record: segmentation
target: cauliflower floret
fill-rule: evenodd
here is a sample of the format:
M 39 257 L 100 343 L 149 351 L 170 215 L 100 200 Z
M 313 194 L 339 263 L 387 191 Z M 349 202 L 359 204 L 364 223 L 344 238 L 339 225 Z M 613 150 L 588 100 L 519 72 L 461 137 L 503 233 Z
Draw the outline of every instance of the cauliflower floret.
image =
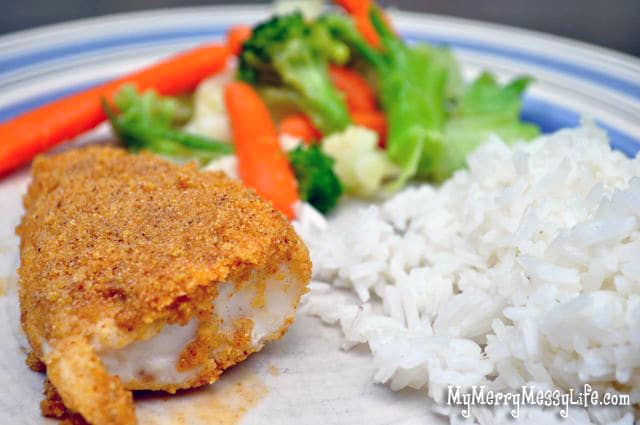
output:
M 224 88 L 227 83 L 233 81 L 236 70 L 234 66 L 229 66 L 225 71 L 207 79 L 200 83 L 197 88 L 194 95 L 194 111 L 192 119 L 184 127 L 185 131 L 207 137 L 222 141 L 231 141 L 231 135 L 230 124 L 224 101 Z
M 322 146 L 324 152 L 335 159 L 334 170 L 346 189 L 347 193 L 358 196 L 372 196 L 378 192 L 384 181 L 398 173 L 398 169 L 387 157 L 384 151 L 378 147 L 378 135 L 373 130 L 358 126 L 350 126 L 345 131 L 333 134 L 324 139 Z
M 216 159 L 214 159 L 201 169 L 206 172 L 221 171 L 225 173 L 229 177 L 235 180 L 239 179 L 237 164 L 237 157 L 234 155 L 229 155 Z

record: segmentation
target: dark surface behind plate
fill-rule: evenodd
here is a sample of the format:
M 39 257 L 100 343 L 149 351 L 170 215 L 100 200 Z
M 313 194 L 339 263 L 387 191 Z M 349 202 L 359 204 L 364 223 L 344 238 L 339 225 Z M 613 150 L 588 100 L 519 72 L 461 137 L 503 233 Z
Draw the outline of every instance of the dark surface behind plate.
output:
M 597 0 L 442 0 L 378 0 L 382 5 L 393 6 L 408 10 L 461 17 L 500 23 L 542 31 L 576 39 L 626 52 L 640 57 L 640 40 L 637 31 L 640 20 L 640 0 L 615 0 L 611 1 Z M 0 18 L 0 33 L 4 33 L 52 23 L 113 13 L 126 12 L 156 8 L 199 5 L 257 3 L 267 3 L 271 1 L 192 0 L 55 0 L 10 0 L 3 3 Z

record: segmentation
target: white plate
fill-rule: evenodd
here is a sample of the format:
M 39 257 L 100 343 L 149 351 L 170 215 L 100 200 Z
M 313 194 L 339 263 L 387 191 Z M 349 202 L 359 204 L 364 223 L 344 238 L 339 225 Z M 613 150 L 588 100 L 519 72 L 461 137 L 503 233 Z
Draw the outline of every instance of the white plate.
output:
M 220 383 L 175 397 L 144 396 L 137 402 L 141 423 L 223 423 L 264 424 L 422 424 L 440 422 L 429 411 L 429 404 L 424 393 L 413 391 L 394 393 L 384 387 L 370 383 L 371 367 L 368 356 L 362 351 L 341 352 L 338 330 L 323 327 L 316 319 L 299 317 L 288 334 L 224 375 Z M 640 61 L 633 57 L 557 37 L 489 24 L 436 16 L 397 12 L 391 15 L 398 30 L 412 41 L 423 40 L 450 45 L 464 66 L 465 74 L 470 77 L 485 68 L 505 78 L 520 74 L 532 75 L 536 81 L 526 96 L 523 117 L 540 125 L 544 132 L 577 125 L 581 115 L 590 116 L 608 130 L 614 147 L 632 156 L 640 149 Z M 158 58 L 202 42 L 220 39 L 229 25 L 258 21 L 269 12 L 264 6 L 239 7 L 232 6 L 166 10 L 113 16 L 62 24 L 0 37 L 0 122 L 33 107 L 152 62 Z M 43 375 L 31 372 L 24 364 L 25 348 L 18 326 L 15 298 L 0 296 L 0 424 L 36 424 L 48 422 L 39 413 Z M 14 270 L 18 247 L 14 229 L 22 213 L 20 198 L 28 182 L 26 169 L 0 180 L 0 281 Z

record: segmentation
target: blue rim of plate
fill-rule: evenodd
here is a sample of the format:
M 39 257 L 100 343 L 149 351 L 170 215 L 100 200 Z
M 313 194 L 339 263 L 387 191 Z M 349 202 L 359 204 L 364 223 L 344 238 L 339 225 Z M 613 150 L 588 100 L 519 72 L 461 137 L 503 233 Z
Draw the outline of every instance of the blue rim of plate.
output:
M 495 43 L 447 34 L 424 33 L 399 27 L 400 33 L 410 41 L 424 41 L 453 48 L 521 63 L 523 67 L 532 66 L 559 73 L 574 79 L 587 82 L 622 96 L 640 105 L 640 75 L 633 81 L 593 67 L 573 62 L 568 58 L 560 58 L 522 49 L 516 49 Z M 11 55 L 0 55 L 0 83 L 2 83 L 2 75 L 21 72 L 30 68 L 38 68 L 46 73 L 47 63 L 88 55 L 97 55 L 109 49 L 119 49 L 152 44 L 156 46 L 194 39 L 219 39 L 233 22 L 226 24 L 217 23 L 206 27 L 189 27 L 131 33 L 126 35 L 114 34 L 93 40 L 75 40 L 49 48 Z M 567 127 L 574 127 L 580 124 L 580 113 L 555 102 L 528 94 L 524 100 L 522 115 L 524 120 L 538 124 L 545 134 Z M 8 120 L 24 112 L 57 99 L 101 83 L 105 79 L 94 79 L 60 88 L 50 89 L 32 96 L 27 96 L 0 108 L 0 123 Z M 613 147 L 620 150 L 629 156 L 635 156 L 640 150 L 640 134 L 631 134 L 606 121 L 596 120 L 597 124 L 608 132 Z M 118 19 L 114 15 L 108 19 Z M 636 121 L 640 122 L 640 115 Z
M 13 72 L 22 68 L 34 66 L 53 59 L 57 59 L 89 53 L 109 48 L 116 48 L 135 44 L 163 42 L 195 37 L 210 38 L 221 37 L 227 27 L 211 28 L 189 29 L 111 37 L 106 39 L 94 40 L 57 47 L 49 50 L 32 52 L 3 59 L 0 58 L 0 71 L 5 72 Z M 595 82 L 640 100 L 640 83 L 636 84 L 600 71 L 568 62 L 512 49 L 480 43 L 465 39 L 448 37 L 425 37 L 419 34 L 403 32 L 403 36 L 410 41 L 424 42 L 461 48 L 497 55 L 553 69 Z

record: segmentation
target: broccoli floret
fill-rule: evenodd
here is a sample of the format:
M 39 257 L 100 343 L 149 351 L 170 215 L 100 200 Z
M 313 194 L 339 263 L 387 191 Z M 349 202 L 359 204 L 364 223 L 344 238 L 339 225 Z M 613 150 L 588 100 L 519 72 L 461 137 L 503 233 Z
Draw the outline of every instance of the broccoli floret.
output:
M 349 48 L 332 36 L 325 26 L 314 22 L 306 22 L 300 12 L 288 15 L 275 17 L 253 28 L 252 37 L 244 43 L 239 58 L 238 78 L 272 94 L 280 92 L 279 99 L 286 99 L 308 115 L 321 132 L 327 134 L 344 129 L 351 122 L 344 100 L 334 87 L 328 73 L 328 62 L 343 64 L 349 57 Z
M 182 131 L 177 128 L 188 120 L 190 115 L 189 109 L 177 99 L 168 97 L 162 97 L 150 90 L 140 95 L 132 85 L 125 85 L 114 95 L 114 102 L 118 113 L 107 102 L 103 100 L 103 108 L 110 121 L 113 128 L 127 148 L 133 151 L 147 150 L 170 158 L 186 160 L 195 159 L 201 163 L 205 163 L 219 156 L 232 153 L 233 149 L 231 145 Z
M 325 154 L 316 144 L 306 147 L 299 146 L 289 152 L 289 159 L 295 174 L 298 181 L 298 190 L 301 199 L 308 202 L 319 211 L 325 214 L 335 207 L 343 191 L 341 183 L 333 170 L 333 159 Z

